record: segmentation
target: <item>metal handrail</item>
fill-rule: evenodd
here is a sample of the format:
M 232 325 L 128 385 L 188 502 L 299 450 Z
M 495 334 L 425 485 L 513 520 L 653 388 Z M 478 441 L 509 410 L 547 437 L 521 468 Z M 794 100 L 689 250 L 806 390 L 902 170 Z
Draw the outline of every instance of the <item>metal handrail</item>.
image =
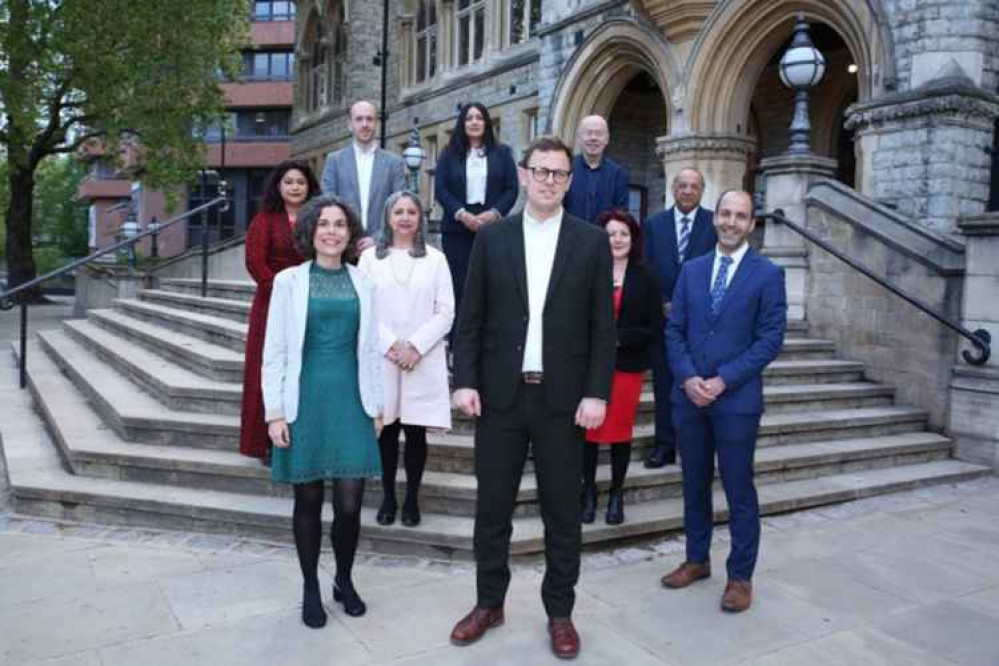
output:
M 965 349 L 961 353 L 964 360 L 971 365 L 980 366 L 986 364 L 991 355 L 991 334 L 985 329 L 977 329 L 974 333 L 952 319 L 938 312 L 929 305 L 876 274 L 869 268 L 842 253 L 827 242 L 795 222 L 785 217 L 783 210 L 777 209 L 772 213 L 760 215 L 759 219 L 770 220 L 786 226 L 878 284 L 968 340 L 976 347 L 977 355 Z
M 20 349 L 19 368 L 19 382 L 22 389 L 26 387 L 28 308 L 30 304 L 26 297 L 28 291 L 46 281 L 66 274 L 78 267 L 93 261 L 98 258 L 124 248 L 133 249 L 136 243 L 149 236 L 154 237 L 165 229 L 198 214 L 202 215 L 202 277 L 202 297 L 207 289 L 208 242 L 209 234 L 207 215 L 209 209 L 216 208 L 220 213 L 228 209 L 229 200 L 224 191 L 225 184 L 220 182 L 220 196 L 142 232 L 79 259 L 73 260 L 60 268 L 28 281 L 0 294 L 0 310 L 11 310 L 14 306 L 16 296 L 20 306 L 20 328 L 19 345 Z

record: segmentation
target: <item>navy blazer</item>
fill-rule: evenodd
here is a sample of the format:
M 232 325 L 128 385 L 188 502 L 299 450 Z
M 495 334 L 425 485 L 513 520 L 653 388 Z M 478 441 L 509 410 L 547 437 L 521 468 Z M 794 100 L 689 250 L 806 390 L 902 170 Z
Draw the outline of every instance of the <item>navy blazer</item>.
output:
M 675 206 L 652 216 L 645 221 L 642 226 L 646 258 L 658 278 L 664 303 L 672 300 L 677 279 L 680 273 L 681 265 L 678 259 L 677 238 L 674 213 Z M 692 225 L 690 237 L 684 263 L 714 250 L 717 243 L 717 237 L 713 224 L 713 211 L 699 206 Z
M 764 410 L 762 372 L 774 360 L 782 347 L 786 328 L 787 307 L 783 269 L 750 248 L 732 278 L 717 315 L 711 313 L 710 281 L 715 254 L 711 253 L 684 263 L 676 287 L 666 330 L 668 360 L 675 380 L 671 395 L 671 402 L 691 404 L 682 387 L 683 382 L 695 375 L 707 379 L 720 375 L 727 387 L 711 407 L 716 413 L 761 414 Z
M 472 233 L 467 227 L 455 218 L 456 213 L 467 205 L 466 188 L 466 155 L 456 155 L 448 146 L 441 153 L 436 164 L 434 180 L 434 196 L 444 209 L 442 224 L 442 232 L 463 232 Z M 496 209 L 502 218 L 507 216 L 516 202 L 519 191 L 519 185 L 516 167 L 510 147 L 504 144 L 497 143 L 487 152 L 487 179 L 485 203 L 485 210 Z
M 577 155 L 573 162 L 573 177 L 563 203 L 566 212 L 594 224 L 601 213 L 614 209 L 628 210 L 629 196 L 629 173 L 616 162 L 605 156 L 596 170 L 590 169 L 582 155 Z M 593 171 L 598 171 L 596 190 L 587 191 L 584 187 L 584 182 L 593 176 Z

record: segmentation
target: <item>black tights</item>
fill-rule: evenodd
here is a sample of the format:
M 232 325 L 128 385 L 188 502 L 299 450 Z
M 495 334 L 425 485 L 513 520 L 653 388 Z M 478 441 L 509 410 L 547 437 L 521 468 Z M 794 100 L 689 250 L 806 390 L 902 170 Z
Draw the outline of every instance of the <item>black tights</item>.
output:
M 336 563 L 336 581 L 343 586 L 351 584 L 351 573 L 360 533 L 360 516 L 364 486 L 364 478 L 349 478 L 333 480 L 332 502 L 334 514 L 330 535 Z M 324 485 L 322 480 L 294 485 L 293 531 L 298 557 L 306 587 L 314 586 L 318 590 L 318 565 L 321 547 L 322 531 L 321 517 L 324 494 Z
M 622 489 L 631 455 L 631 442 L 613 444 L 609 446 L 612 466 L 612 489 L 618 490 Z M 584 485 L 594 485 L 596 473 L 599 445 L 592 442 L 584 442 L 583 457 L 583 479 Z
M 407 487 L 405 503 L 411 506 L 416 504 L 419 490 L 427 459 L 427 448 L 426 427 L 411 425 L 403 425 L 399 419 L 394 422 L 384 426 L 379 439 L 382 467 L 382 486 L 385 497 L 395 501 L 395 487 L 399 453 L 399 439 L 400 431 L 405 431 L 405 440 L 404 465 L 406 472 Z

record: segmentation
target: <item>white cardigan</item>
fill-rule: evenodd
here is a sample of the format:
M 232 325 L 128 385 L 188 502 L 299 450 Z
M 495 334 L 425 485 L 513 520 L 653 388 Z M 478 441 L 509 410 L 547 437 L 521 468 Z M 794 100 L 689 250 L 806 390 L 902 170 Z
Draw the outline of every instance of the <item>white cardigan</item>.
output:
M 262 389 L 266 422 L 283 418 L 290 424 L 298 418 L 299 388 L 309 297 L 309 279 L 312 260 L 300 265 L 282 270 L 275 276 L 268 314 L 262 366 Z M 381 417 L 383 410 L 381 356 L 378 349 L 378 332 L 375 313 L 376 306 L 372 282 L 351 265 L 345 265 L 359 299 L 360 321 L 357 347 L 360 395 L 364 411 L 372 418 Z

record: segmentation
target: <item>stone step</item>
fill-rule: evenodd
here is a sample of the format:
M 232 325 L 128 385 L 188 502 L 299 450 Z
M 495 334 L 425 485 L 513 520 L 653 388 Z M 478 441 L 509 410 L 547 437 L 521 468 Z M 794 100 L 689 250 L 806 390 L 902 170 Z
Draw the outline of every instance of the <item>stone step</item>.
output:
M 164 290 L 145 289 L 138 292 L 139 298 L 144 302 L 164 305 L 188 311 L 226 318 L 244 324 L 248 322 L 250 310 L 250 302 L 225 298 L 210 297 L 204 298 L 195 295 Z
M 208 342 L 200 338 L 188 335 L 112 310 L 89 310 L 89 321 L 118 336 L 140 345 L 144 348 L 213 381 L 236 383 L 241 383 L 243 378 L 244 356 L 242 352 Z
M 247 302 L 251 302 L 256 290 L 256 284 L 249 280 L 208 280 L 207 295 L 213 298 L 220 298 Z M 159 278 L 158 287 L 162 290 L 199 296 L 201 295 L 201 280 L 196 278 Z
M 863 380 L 864 370 L 864 363 L 846 360 L 829 359 L 785 360 L 779 358 L 766 367 L 763 373 L 765 384 L 772 385 L 832 383 L 838 383 L 857 382 Z
M 219 382 L 211 380 L 168 360 L 164 357 L 128 340 L 114 334 L 87 320 L 66 321 L 64 327 L 69 336 L 95 353 L 124 375 L 136 383 L 170 409 L 180 411 L 190 410 L 196 412 L 239 415 L 241 410 L 242 384 L 233 382 Z
M 112 304 L 114 309 L 127 315 L 156 325 L 219 345 L 240 353 L 244 352 L 247 329 L 246 324 L 239 323 L 226 318 L 187 311 L 168 306 L 132 299 L 115 299 Z

